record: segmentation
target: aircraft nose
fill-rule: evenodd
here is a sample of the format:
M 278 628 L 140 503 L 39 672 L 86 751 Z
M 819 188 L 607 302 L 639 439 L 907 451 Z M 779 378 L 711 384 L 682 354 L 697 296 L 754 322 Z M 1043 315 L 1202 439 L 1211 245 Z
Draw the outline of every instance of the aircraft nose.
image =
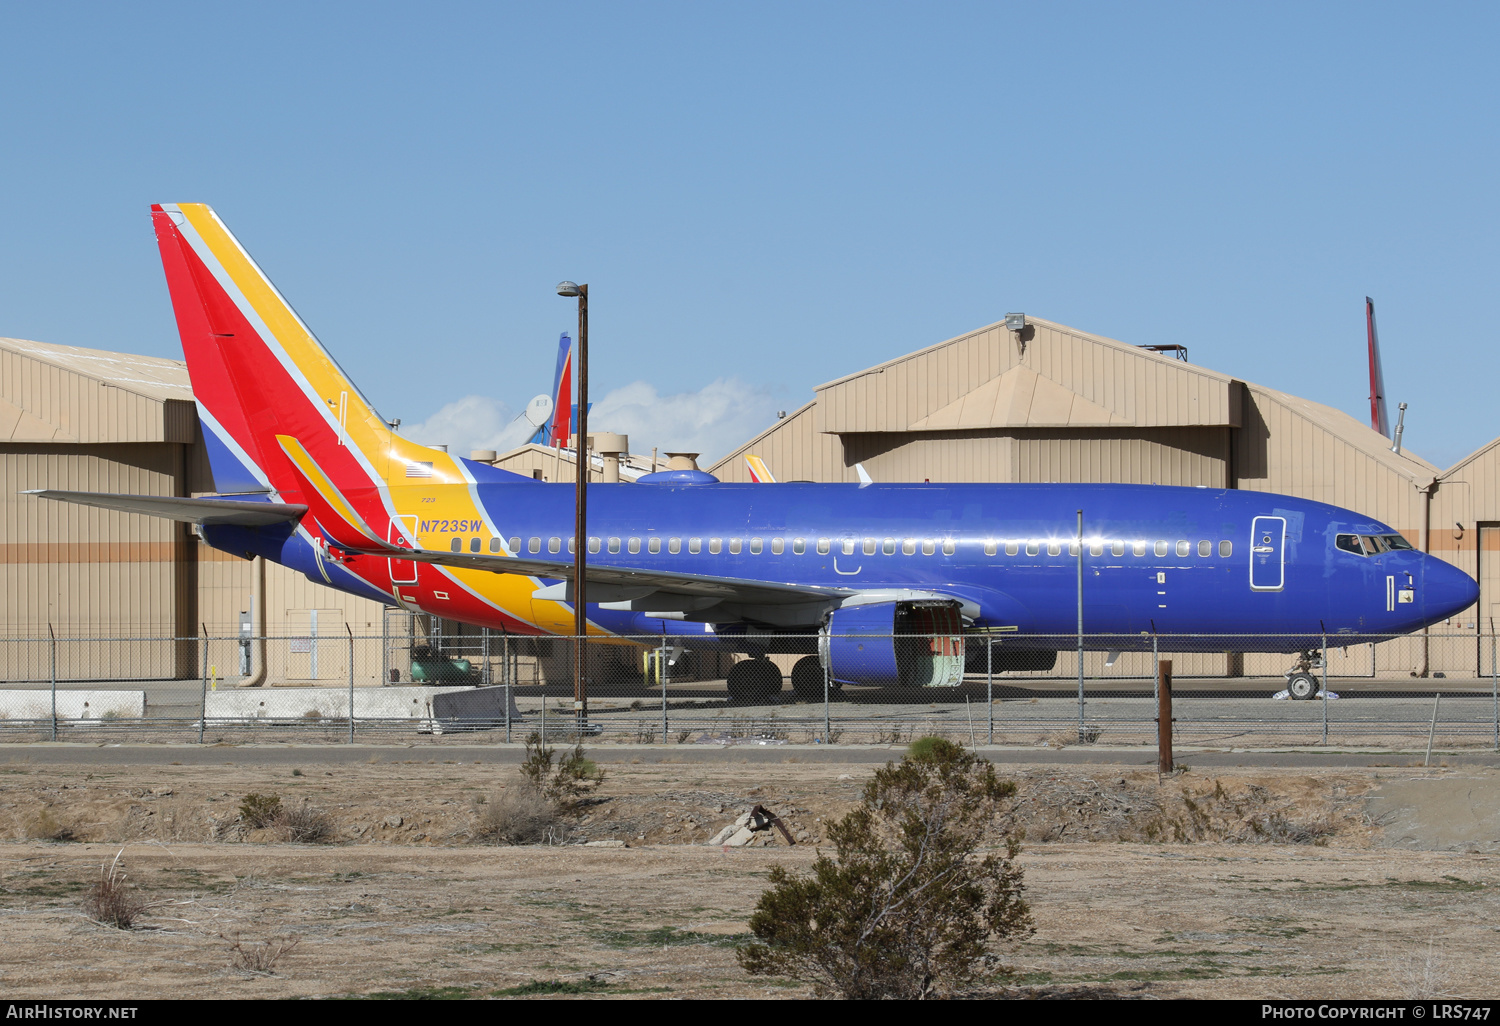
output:
M 1432 622 L 1448 618 L 1471 606 L 1479 599 L 1479 588 L 1477 582 L 1463 571 L 1436 557 L 1425 556 L 1423 560 L 1423 580 L 1421 589 L 1424 617 L 1427 621 Z

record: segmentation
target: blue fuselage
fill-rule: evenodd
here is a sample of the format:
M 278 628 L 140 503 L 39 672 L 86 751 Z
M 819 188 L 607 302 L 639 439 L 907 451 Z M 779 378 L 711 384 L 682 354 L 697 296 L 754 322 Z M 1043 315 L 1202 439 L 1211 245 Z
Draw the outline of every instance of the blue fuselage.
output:
M 975 630 L 1003 630 L 1052 648 L 1046 637 L 1072 635 L 1078 628 L 1080 590 L 1084 631 L 1090 635 L 1210 634 L 1227 636 L 1223 648 L 1287 651 L 1312 645 L 1323 635 L 1393 636 L 1451 617 L 1477 600 L 1476 582 L 1450 564 L 1410 548 L 1391 527 L 1345 509 L 1295 497 L 1247 491 L 1135 485 L 744 484 L 650 484 L 591 485 L 588 502 L 589 564 L 859 592 L 904 590 L 945 595 L 962 602 L 965 622 Z M 475 465 L 479 503 L 513 555 L 567 560 L 574 519 L 574 486 L 531 483 Z M 714 635 L 727 648 L 736 632 L 757 627 L 753 617 L 727 617 L 712 607 L 670 618 L 589 603 L 589 621 L 616 634 Z M 323 580 L 355 592 L 382 598 L 352 575 L 318 566 L 301 534 L 284 529 L 206 529 L 209 542 L 234 551 L 254 550 Z M 451 537 L 430 538 L 429 548 L 479 546 L 459 521 Z M 770 624 L 783 632 L 816 631 L 817 622 Z M 1117 641 L 1099 640 L 1099 646 L 1130 647 Z M 1076 545 L 1082 510 L 1082 552 Z

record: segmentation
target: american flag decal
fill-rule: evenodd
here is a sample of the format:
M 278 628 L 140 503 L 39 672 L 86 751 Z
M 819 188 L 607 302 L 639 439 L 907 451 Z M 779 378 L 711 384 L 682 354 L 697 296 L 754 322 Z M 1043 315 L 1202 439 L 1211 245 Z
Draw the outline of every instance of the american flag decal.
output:
M 434 462 L 423 462 L 407 461 L 405 475 L 408 478 L 431 478 L 433 471 Z

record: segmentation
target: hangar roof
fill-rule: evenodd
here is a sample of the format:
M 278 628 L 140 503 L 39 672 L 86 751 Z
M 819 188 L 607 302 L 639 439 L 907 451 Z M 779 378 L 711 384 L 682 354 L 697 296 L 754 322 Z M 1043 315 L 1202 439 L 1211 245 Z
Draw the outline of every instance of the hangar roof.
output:
M 1282 421 L 1275 428 L 1290 438 L 1314 431 L 1331 436 L 1374 463 L 1422 487 L 1438 473 L 1436 467 L 1410 452 L 1391 453 L 1389 440 L 1342 411 L 1129 344 L 1028 315 L 1023 339 L 996 323 L 820 385 L 814 400 L 720 459 L 714 469 L 724 468 L 783 432 L 797 432 L 805 422 L 825 436 L 868 433 L 1001 432 L 1036 429 L 1254 428 L 1265 431 L 1265 424 L 1247 423 L 1271 416 Z
M 181 361 L 0 337 L 0 441 L 85 443 L 158 441 L 191 443 L 195 438 L 196 416 L 186 364 Z

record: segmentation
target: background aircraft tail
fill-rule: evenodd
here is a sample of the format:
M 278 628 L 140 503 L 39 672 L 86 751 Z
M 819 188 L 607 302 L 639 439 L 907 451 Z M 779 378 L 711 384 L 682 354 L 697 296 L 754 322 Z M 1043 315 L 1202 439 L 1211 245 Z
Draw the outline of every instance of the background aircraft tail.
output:
M 1373 303 L 1371 297 L 1366 298 L 1367 337 L 1370 383 L 1370 402 L 1371 428 L 1386 437 L 1391 438 L 1391 432 L 1386 403 L 1383 373 L 1379 351 Z
M 160 204 L 152 207 L 155 230 L 218 492 L 302 493 L 304 485 L 278 436 L 292 437 L 345 494 L 352 495 L 412 477 L 458 482 L 465 479 L 454 457 L 397 436 L 329 354 L 212 210 L 204 204 Z

